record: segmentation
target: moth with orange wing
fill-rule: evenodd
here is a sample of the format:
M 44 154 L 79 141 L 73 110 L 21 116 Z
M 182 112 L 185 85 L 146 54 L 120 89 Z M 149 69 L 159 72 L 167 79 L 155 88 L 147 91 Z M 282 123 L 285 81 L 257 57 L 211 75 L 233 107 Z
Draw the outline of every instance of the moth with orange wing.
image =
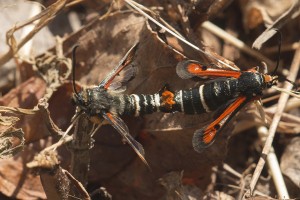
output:
M 187 90 L 182 90 L 175 93 L 176 104 L 180 108 L 177 110 L 188 114 L 197 114 L 214 111 L 223 108 L 224 110 L 216 117 L 214 121 L 207 126 L 200 129 L 195 132 L 193 138 L 193 146 L 196 151 L 200 152 L 212 144 L 216 137 L 233 116 L 245 105 L 249 102 L 259 99 L 262 95 L 262 91 L 267 88 L 269 88 L 276 84 L 278 77 L 273 75 L 263 74 L 259 72 L 255 69 L 251 69 L 247 71 L 235 71 L 231 70 L 217 69 L 212 65 L 205 65 L 196 61 L 188 60 L 178 63 L 177 68 L 176 68 L 178 76 L 184 79 L 195 77 L 204 78 L 215 78 L 212 80 L 207 82 L 199 87 L 194 88 Z

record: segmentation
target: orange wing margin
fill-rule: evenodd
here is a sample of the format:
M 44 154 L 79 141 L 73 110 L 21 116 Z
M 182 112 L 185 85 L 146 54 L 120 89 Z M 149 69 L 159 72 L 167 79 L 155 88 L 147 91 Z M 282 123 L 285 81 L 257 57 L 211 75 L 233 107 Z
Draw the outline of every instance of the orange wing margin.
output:
M 196 61 L 188 60 L 186 60 L 178 63 L 176 69 L 178 76 L 184 79 L 186 79 L 191 78 L 196 76 L 201 78 L 202 76 L 203 78 L 210 77 L 228 77 L 239 78 L 242 72 L 238 71 L 226 70 L 213 68 L 211 65 L 205 65 L 200 63 Z
M 193 140 L 193 145 L 194 149 L 198 152 L 202 152 L 204 148 L 206 148 L 211 145 L 214 141 L 216 136 L 219 132 L 224 126 L 232 117 L 235 113 L 236 113 L 248 102 L 246 97 L 244 96 L 240 96 L 231 104 L 230 104 L 220 116 L 210 124 L 208 126 L 198 130 L 194 133 Z

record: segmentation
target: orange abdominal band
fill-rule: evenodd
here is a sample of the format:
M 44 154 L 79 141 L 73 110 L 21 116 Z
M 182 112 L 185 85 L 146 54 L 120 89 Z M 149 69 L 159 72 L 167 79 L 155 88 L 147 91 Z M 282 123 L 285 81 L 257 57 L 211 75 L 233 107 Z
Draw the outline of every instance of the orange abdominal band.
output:
M 161 106 L 165 107 L 166 109 L 171 110 L 173 105 L 175 104 L 174 98 L 174 94 L 171 92 L 166 90 L 166 91 L 163 92 L 161 96 L 161 102 L 162 100 Z

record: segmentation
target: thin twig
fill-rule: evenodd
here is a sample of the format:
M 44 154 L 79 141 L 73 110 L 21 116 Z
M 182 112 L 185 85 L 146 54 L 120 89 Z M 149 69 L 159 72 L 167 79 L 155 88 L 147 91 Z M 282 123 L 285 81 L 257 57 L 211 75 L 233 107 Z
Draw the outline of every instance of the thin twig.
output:
M 245 196 L 250 196 L 252 195 L 259 177 L 265 164 L 266 159 L 271 149 L 275 133 L 280 120 L 281 116 L 283 112 L 287 101 L 290 95 L 286 93 L 282 93 L 279 99 L 278 104 L 277 110 L 273 118 L 273 120 L 270 126 L 269 131 L 268 137 L 264 146 L 263 151 L 253 175 L 250 185 L 250 189 L 246 192 Z M 298 73 L 300 61 L 300 48 L 298 48 L 295 53 L 293 61 L 291 66 L 290 73 L 287 79 L 293 81 L 295 80 Z M 287 90 L 291 90 L 293 86 L 289 83 L 285 83 L 283 87 Z M 287 197 L 283 197 L 279 196 L 279 198 L 285 198 Z
M 72 1 L 67 3 L 66 6 L 67 7 L 71 7 L 81 3 L 85 1 L 86 0 L 74 0 Z
M 277 86 L 273 86 L 271 87 L 281 92 L 283 92 L 287 93 L 291 96 L 298 98 L 300 98 L 300 95 L 297 93 L 290 91 L 292 90 L 287 90 L 280 88 L 277 87 Z
M 242 178 L 242 174 L 241 174 L 235 170 L 229 165 L 225 163 L 223 165 L 223 169 L 230 173 L 238 178 Z
M 56 149 L 64 144 L 68 143 L 73 140 L 73 137 L 71 136 L 68 136 L 64 137 L 65 138 L 59 140 L 59 141 L 44 149 L 42 152 L 51 151 L 55 151 Z
M 287 112 L 293 109 L 298 108 L 300 107 L 300 102 L 298 98 L 293 98 L 295 97 L 291 98 L 290 98 L 287 105 L 286 104 L 285 112 Z

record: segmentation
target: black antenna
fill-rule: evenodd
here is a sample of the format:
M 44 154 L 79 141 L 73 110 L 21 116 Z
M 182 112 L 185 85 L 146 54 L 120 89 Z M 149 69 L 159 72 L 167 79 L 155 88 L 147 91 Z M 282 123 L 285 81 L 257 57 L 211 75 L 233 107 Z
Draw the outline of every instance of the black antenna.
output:
M 281 54 L 282 37 L 282 36 L 281 32 L 277 29 L 274 30 L 277 32 L 278 38 L 278 54 L 276 66 L 272 74 L 270 75 L 273 76 L 274 76 L 279 67 L 280 60 Z
M 280 76 L 279 79 L 279 81 L 286 81 L 292 84 L 293 85 L 293 89 L 296 91 L 297 91 L 299 86 L 298 85 L 296 82 L 290 80 L 283 76 Z
M 273 77 L 278 69 L 281 55 L 282 36 L 281 32 L 277 29 L 274 30 L 277 32 L 278 38 L 278 52 L 277 63 L 275 68 L 272 74 L 271 74 Z M 287 77 L 280 76 L 279 79 L 286 81 L 292 84 L 296 91 L 298 89 L 298 85 L 294 82 L 286 78 Z
M 78 91 L 76 90 L 75 81 L 75 76 L 76 60 L 76 50 L 79 46 L 80 45 L 75 45 L 72 50 L 72 77 L 73 81 L 72 79 L 73 90 L 76 96 L 78 97 L 79 95 Z

